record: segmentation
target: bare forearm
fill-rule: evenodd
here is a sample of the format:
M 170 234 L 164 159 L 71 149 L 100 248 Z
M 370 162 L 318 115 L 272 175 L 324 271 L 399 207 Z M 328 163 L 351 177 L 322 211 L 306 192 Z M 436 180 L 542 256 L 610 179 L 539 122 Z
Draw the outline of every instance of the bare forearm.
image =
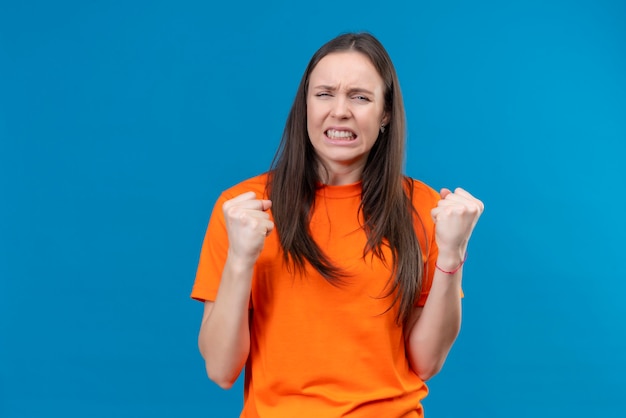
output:
M 229 388 L 236 380 L 244 366 L 248 356 L 250 345 L 249 320 L 249 302 L 252 271 L 252 267 L 242 265 L 231 258 L 226 262 L 216 300 L 208 313 L 204 315 L 199 335 L 199 349 L 205 361 L 208 377 L 223 388 Z
M 407 351 L 412 368 L 422 379 L 426 380 L 438 373 L 444 363 L 449 351 L 459 333 L 461 321 L 461 290 L 462 268 L 466 255 L 467 246 L 474 227 L 484 209 L 484 204 L 462 188 L 456 188 L 454 193 L 444 187 L 440 193 L 441 197 L 436 207 L 431 210 L 431 215 L 435 223 L 435 238 L 438 249 L 436 268 L 428 298 L 423 308 L 416 308 L 408 326 Z
M 431 289 L 426 303 L 416 321 L 411 328 L 407 344 L 407 352 L 412 368 L 423 380 L 427 380 L 439 372 L 444 363 L 450 349 L 459 333 L 461 322 L 461 300 L 460 296 L 462 271 L 460 270 L 451 275 L 439 271 L 435 272 Z

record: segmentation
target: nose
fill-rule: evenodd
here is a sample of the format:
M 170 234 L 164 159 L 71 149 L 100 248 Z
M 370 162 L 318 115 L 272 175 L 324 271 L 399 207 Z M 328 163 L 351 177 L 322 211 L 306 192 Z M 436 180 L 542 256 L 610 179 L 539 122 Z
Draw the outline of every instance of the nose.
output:
M 338 95 L 333 102 L 331 110 L 331 116 L 338 119 L 344 119 L 350 117 L 350 112 L 348 100 L 344 97 Z

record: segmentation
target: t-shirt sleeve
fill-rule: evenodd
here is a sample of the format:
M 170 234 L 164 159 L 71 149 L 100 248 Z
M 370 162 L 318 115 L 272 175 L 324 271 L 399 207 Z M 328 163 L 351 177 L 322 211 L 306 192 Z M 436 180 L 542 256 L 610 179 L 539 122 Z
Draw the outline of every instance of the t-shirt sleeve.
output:
M 222 273 L 226 260 L 228 248 L 228 237 L 222 207 L 223 203 L 228 199 L 223 193 L 215 203 L 209 222 L 203 242 L 194 284 L 192 290 L 191 297 L 199 301 L 214 301 L 216 297 L 220 282 Z
M 415 227 L 422 251 L 423 267 L 422 287 L 419 295 L 416 299 L 415 306 L 424 306 L 430 291 L 435 270 L 435 266 L 438 255 L 438 249 L 435 237 L 435 225 L 431 215 L 431 210 L 437 206 L 440 196 L 434 189 L 421 182 L 414 180 L 413 199 L 414 208 L 416 212 Z
M 432 232 L 428 238 L 428 246 L 422 251 L 427 253 L 424 259 L 423 271 L 422 288 L 416 306 L 424 306 L 425 303 L 430 291 L 434 274 L 436 261 L 438 256 L 438 248 L 435 239 L 435 232 L 433 227 L 430 232 Z

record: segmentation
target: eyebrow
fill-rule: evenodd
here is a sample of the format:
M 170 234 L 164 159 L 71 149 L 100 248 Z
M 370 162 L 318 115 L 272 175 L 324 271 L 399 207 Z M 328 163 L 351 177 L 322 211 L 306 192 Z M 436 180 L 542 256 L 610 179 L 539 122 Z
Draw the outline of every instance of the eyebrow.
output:
M 348 94 L 359 93 L 366 93 L 364 94 L 374 95 L 374 93 L 368 89 L 357 87 L 348 89 Z M 313 87 L 316 90 L 325 90 L 334 91 L 337 89 L 336 86 L 324 85 L 318 85 Z

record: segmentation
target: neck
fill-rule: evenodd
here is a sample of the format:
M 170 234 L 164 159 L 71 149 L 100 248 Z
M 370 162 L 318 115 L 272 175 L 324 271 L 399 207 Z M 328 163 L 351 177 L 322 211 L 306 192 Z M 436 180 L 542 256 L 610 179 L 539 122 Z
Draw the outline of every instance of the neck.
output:
M 318 172 L 319 181 L 327 185 L 338 186 L 352 184 L 361 181 L 363 172 L 364 164 L 344 166 L 335 164 L 330 166 L 326 165 L 320 165 Z

